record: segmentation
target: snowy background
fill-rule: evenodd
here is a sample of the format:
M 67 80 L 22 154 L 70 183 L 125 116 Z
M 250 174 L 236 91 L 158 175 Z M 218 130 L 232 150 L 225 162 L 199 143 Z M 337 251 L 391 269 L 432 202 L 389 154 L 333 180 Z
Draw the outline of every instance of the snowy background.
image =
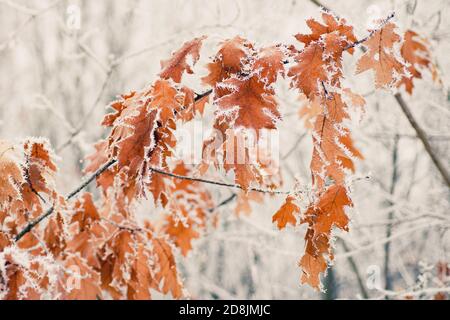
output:
M 165 59 L 185 41 L 204 34 L 209 35 L 201 51 L 202 57 L 195 69 L 196 75 L 187 77 L 186 82 L 198 92 L 205 92 L 198 79 L 206 74 L 205 64 L 222 40 L 240 35 L 262 46 L 277 43 L 295 43 L 294 34 L 307 31 L 305 20 L 310 17 L 321 17 L 315 1 L 305 0 L 272 1 L 250 0 L 172 1 L 116 0 L 90 1 L 18 1 L 0 0 L 0 138 L 17 141 L 28 136 L 44 136 L 50 140 L 60 158 L 59 191 L 66 192 L 72 189 L 82 177 L 83 158 L 92 151 L 92 144 L 107 133 L 99 125 L 109 103 L 118 95 L 151 83 L 159 72 L 160 60 Z M 300 271 L 296 264 L 304 249 L 304 228 L 279 232 L 271 223 L 271 217 L 283 201 L 281 197 L 266 197 L 262 204 L 254 203 L 251 215 L 237 217 L 233 202 L 221 208 L 219 226 L 194 242 L 194 249 L 187 258 L 177 257 L 186 288 L 193 298 L 288 299 L 319 298 L 379 298 L 386 294 L 399 297 L 414 290 L 414 298 L 430 298 L 444 286 L 449 291 L 450 281 L 437 275 L 437 264 L 450 262 L 450 192 L 390 92 L 374 91 L 370 72 L 354 77 L 355 57 L 347 56 L 344 67 L 350 85 L 367 99 L 366 113 L 352 124 L 355 140 L 366 159 L 357 163 L 356 177 L 371 176 L 370 180 L 357 180 L 352 186 L 355 207 L 349 212 L 352 218 L 350 233 L 336 232 L 334 265 L 324 280 L 327 292 L 320 293 L 300 284 Z M 402 32 L 412 28 L 428 39 L 443 82 L 442 87 L 433 83 L 427 72 L 422 80 L 416 81 L 414 96 L 403 95 L 414 114 L 429 136 L 434 150 L 450 171 L 450 94 L 447 90 L 450 80 L 450 22 L 450 0 L 372 0 L 322 0 L 324 4 L 354 24 L 358 38 L 365 36 L 372 20 L 396 11 L 395 21 Z M 288 83 L 279 83 L 280 104 L 284 119 L 280 126 L 280 160 L 285 189 L 293 185 L 295 176 L 303 183 L 310 183 L 309 165 L 312 147 L 311 138 L 298 115 L 300 103 L 295 92 L 288 90 Z M 225 199 L 232 191 L 222 188 L 211 188 L 216 199 Z M 151 215 L 154 210 L 149 201 L 140 208 L 142 215 Z M 213 108 L 208 105 L 204 121 L 210 124 Z M 385 292 L 386 280 L 392 285 Z

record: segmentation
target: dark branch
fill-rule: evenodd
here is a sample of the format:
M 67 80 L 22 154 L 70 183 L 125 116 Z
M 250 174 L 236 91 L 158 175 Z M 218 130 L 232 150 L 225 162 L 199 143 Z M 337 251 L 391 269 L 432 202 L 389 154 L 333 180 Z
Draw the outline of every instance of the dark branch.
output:
M 110 167 L 117 162 L 115 160 L 111 160 L 105 164 L 101 167 L 93 174 L 86 179 L 82 184 L 66 196 L 65 200 L 70 200 L 87 186 L 95 179 Z M 18 233 L 14 240 L 17 242 L 18 241 L 29 232 L 38 224 L 53 213 L 54 209 L 54 205 L 43 214 L 34 220 L 28 223 L 28 224 L 22 231 Z
M 201 94 L 196 94 L 195 100 L 197 101 L 201 99 L 206 96 L 210 95 L 211 94 L 213 90 L 211 89 Z
M 266 189 L 250 187 L 246 189 L 240 185 L 227 183 L 211 180 L 180 175 L 168 172 L 162 170 L 157 168 L 149 167 L 150 170 L 156 173 L 168 176 L 174 178 L 178 179 L 191 181 L 198 182 L 215 185 L 238 189 L 263 193 L 274 194 L 287 194 L 285 195 L 292 193 L 289 191 L 283 191 Z
M 416 132 L 417 136 L 421 141 L 426 151 L 430 157 L 432 161 L 440 173 L 447 186 L 450 187 L 450 176 L 444 165 L 434 151 L 431 145 L 425 132 L 418 123 L 411 112 L 408 106 L 404 100 L 400 93 L 396 93 L 394 96 L 396 100 L 409 122 Z

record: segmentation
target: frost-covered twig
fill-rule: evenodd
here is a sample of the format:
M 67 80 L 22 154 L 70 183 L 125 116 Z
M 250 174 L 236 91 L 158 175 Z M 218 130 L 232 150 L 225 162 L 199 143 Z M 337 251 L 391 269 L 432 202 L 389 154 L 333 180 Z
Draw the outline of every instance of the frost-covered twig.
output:
M 239 185 L 217 181 L 200 178 L 196 178 L 187 176 L 180 175 L 168 172 L 162 170 L 157 168 L 149 167 L 149 170 L 164 175 L 174 178 L 191 181 L 204 183 L 214 185 L 221 186 L 238 189 L 245 190 L 245 188 Z M 270 194 L 280 194 L 287 195 L 292 193 L 292 191 L 285 191 L 266 189 L 252 187 L 248 187 L 246 191 L 251 191 Z
M 242 186 L 234 184 L 225 183 L 217 181 L 211 180 L 180 175 L 168 172 L 155 168 L 149 167 L 149 170 L 156 173 L 183 180 L 198 182 L 244 190 Z M 79 193 L 85 188 L 94 180 L 105 171 L 112 166 L 117 163 L 117 159 L 112 159 L 105 164 L 89 177 L 78 187 L 66 196 L 66 200 L 69 200 Z M 43 220 L 52 214 L 54 210 L 54 205 L 44 213 L 44 214 L 32 221 L 15 237 L 15 241 L 19 241 L 23 236 L 29 232 L 38 224 Z M 291 191 L 272 190 L 259 188 L 250 187 L 247 191 L 251 191 L 270 194 L 281 194 L 286 195 L 292 193 Z M 236 195 L 233 195 L 226 199 L 217 207 L 225 205 L 234 199 Z

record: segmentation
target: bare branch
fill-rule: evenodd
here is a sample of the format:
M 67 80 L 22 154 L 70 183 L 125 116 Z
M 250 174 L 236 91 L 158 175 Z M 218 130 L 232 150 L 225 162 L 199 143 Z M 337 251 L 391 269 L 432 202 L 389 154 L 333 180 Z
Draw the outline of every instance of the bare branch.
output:
M 400 93 L 396 93 L 394 96 L 402 110 L 409 122 L 416 132 L 417 136 L 421 141 L 426 151 L 430 157 L 436 167 L 440 173 L 447 186 L 450 187 L 450 176 L 444 165 L 441 161 L 437 156 L 428 140 L 427 136 L 425 132 L 418 123 L 411 112 L 410 109 L 404 100 Z
M 90 117 L 96 108 L 105 91 L 110 80 L 115 67 L 111 67 L 108 72 L 98 93 L 95 100 L 88 111 L 82 119 L 75 130 L 72 131 L 69 138 L 66 141 L 56 148 L 56 152 L 59 153 L 72 143 L 75 137 L 76 137 L 80 134 L 87 122 Z
M 263 193 L 272 194 L 280 194 L 287 195 L 291 193 L 291 191 L 283 191 L 266 189 L 250 187 L 251 188 L 246 189 L 239 185 L 227 183 L 211 180 L 200 178 L 189 177 L 163 171 L 157 168 L 149 167 L 150 170 L 159 174 L 165 175 L 174 178 L 178 179 L 204 183 L 238 189 Z

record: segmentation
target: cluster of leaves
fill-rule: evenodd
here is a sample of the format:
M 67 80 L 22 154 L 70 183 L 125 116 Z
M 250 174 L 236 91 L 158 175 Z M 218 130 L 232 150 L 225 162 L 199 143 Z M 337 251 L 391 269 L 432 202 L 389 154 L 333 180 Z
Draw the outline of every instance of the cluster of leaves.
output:
M 103 118 L 102 125 L 110 130 L 108 136 L 95 145 L 95 152 L 87 158 L 86 174 L 95 174 L 100 194 L 95 202 L 91 193 L 83 193 L 73 203 L 59 194 L 55 187 L 56 164 L 47 141 L 43 139 L 30 139 L 14 146 L 5 142 L 0 142 L 0 297 L 6 299 L 41 298 L 82 299 L 150 299 L 152 290 L 180 298 L 185 296 L 174 257 L 176 249 L 185 257 L 192 248 L 192 242 L 211 224 L 215 223 L 213 198 L 201 180 L 180 178 L 206 173 L 211 165 L 234 175 L 235 185 L 243 190 L 237 197 L 236 213 L 250 213 L 250 201 L 263 201 L 256 190 L 272 193 L 281 185 L 281 176 L 268 175 L 267 155 L 259 155 L 254 159 L 252 144 L 257 145 L 262 131 L 276 130 L 278 122 L 282 120 L 276 97 L 275 82 L 286 79 L 306 102 L 300 112 L 311 132 L 313 143 L 311 166 L 313 192 L 306 206 L 301 192 L 293 190 L 272 218 L 279 229 L 306 224 L 305 252 L 299 263 L 302 270 L 301 282 L 320 289 L 320 276 L 333 259 L 331 247 L 333 227 L 348 231 L 348 219 L 345 210 L 353 205 L 346 182 L 349 173 L 355 170 L 354 160 L 363 156 L 355 146 L 347 126 L 350 106 L 364 107 L 364 99 L 343 85 L 342 59 L 345 53 L 354 54 L 355 47 L 361 43 L 368 48 L 357 62 L 357 73 L 373 69 L 376 88 L 404 86 L 409 93 L 413 88 L 412 78 L 421 78 L 421 69 L 428 68 L 436 75 L 427 47 L 413 31 L 406 31 L 403 44 L 392 22 L 384 21 L 363 41 L 358 42 L 351 26 L 344 20 L 324 11 L 322 23 L 312 19 L 307 21 L 312 33 L 295 35 L 302 47 L 279 45 L 260 48 L 240 36 L 224 41 L 207 68 L 210 72 L 202 80 L 209 90 L 200 96 L 182 83 L 183 73 L 193 74 L 193 66 L 199 59 L 204 36 L 187 42 L 167 60 L 161 63 L 162 69 L 157 80 L 146 88 L 123 95 L 109 106 L 114 110 Z M 202 163 L 195 169 L 174 158 L 177 125 L 191 121 L 198 114 L 202 114 L 208 101 L 215 107 L 212 136 L 204 142 Z M 139 221 L 134 213 L 139 201 L 150 197 L 165 213 L 158 221 Z M 29 225 L 44 214 L 43 207 L 50 207 L 49 218 L 44 223 Z M 236 151 L 240 139 L 245 139 L 244 149 Z

